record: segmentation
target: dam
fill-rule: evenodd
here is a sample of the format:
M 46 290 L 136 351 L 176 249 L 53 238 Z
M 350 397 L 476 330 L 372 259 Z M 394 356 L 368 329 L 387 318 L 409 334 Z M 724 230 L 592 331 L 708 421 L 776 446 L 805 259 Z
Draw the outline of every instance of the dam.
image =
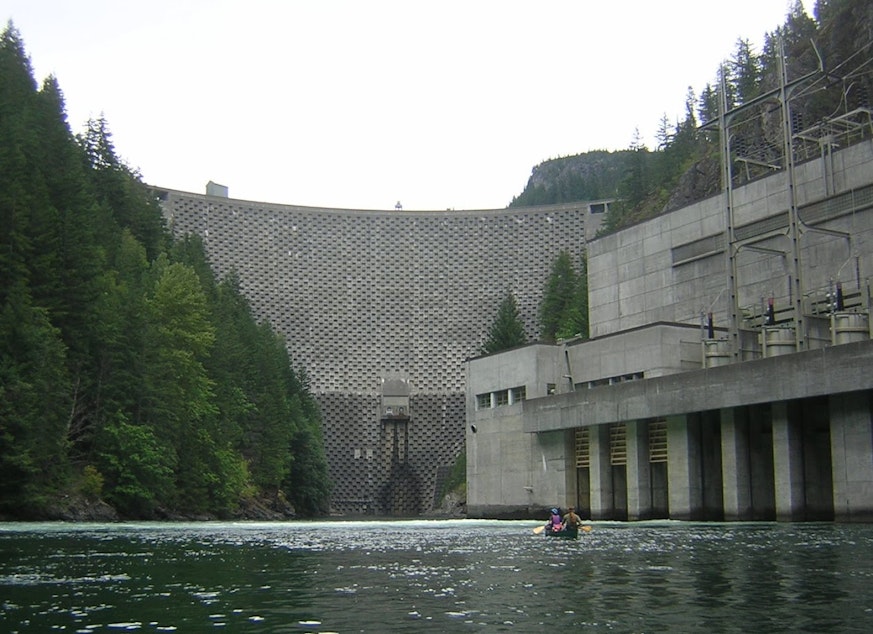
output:
M 176 237 L 199 235 L 217 277 L 234 273 L 258 320 L 267 320 L 285 339 L 293 362 L 304 371 L 322 413 L 325 448 L 334 489 L 331 509 L 338 514 L 413 515 L 430 512 L 437 500 L 440 482 L 465 447 L 465 360 L 479 353 L 502 300 L 512 291 L 530 340 L 538 339 L 537 310 L 553 259 L 564 250 L 577 262 L 610 205 L 606 200 L 514 209 L 417 211 L 405 210 L 354 210 L 295 206 L 231 199 L 227 187 L 210 184 L 205 195 L 155 188 L 168 226 Z

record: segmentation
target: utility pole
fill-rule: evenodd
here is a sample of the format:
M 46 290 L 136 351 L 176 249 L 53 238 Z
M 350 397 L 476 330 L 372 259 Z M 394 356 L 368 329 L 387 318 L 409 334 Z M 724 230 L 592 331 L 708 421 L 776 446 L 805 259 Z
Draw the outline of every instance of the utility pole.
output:
M 721 158 L 721 172 L 724 203 L 724 246 L 727 298 L 727 315 L 732 361 L 740 361 L 740 318 L 737 255 L 743 248 L 787 258 L 791 281 L 790 290 L 795 332 L 795 345 L 797 352 L 806 349 L 806 337 L 802 306 L 804 290 L 800 243 L 801 225 L 796 196 L 794 143 L 791 119 L 790 99 L 795 88 L 822 72 L 822 67 L 796 80 L 789 82 L 785 60 L 784 45 L 780 38 L 779 45 L 779 64 L 780 78 L 778 87 L 730 110 L 727 98 L 726 71 L 722 68 L 720 82 L 719 112 L 716 120 L 702 125 L 702 131 L 718 126 Z M 782 168 L 785 173 L 788 199 L 788 222 L 787 237 L 790 243 L 786 251 L 771 249 L 753 245 L 761 238 L 752 237 L 744 240 L 737 239 L 734 212 L 734 184 L 731 127 L 735 119 L 744 112 L 765 102 L 778 101 L 782 123 L 783 147 L 784 158 Z

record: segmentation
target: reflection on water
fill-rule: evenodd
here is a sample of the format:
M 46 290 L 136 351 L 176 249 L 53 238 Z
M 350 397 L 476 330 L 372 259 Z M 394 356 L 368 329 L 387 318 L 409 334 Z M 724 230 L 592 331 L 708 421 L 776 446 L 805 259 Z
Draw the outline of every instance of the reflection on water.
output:
M 873 631 L 873 526 L 818 524 L 781 524 L 597 523 L 577 541 L 549 539 L 531 533 L 535 523 L 459 520 L 391 522 L 142 524 L 0 524 L 0 632 L 14 632 L 228 631 L 261 632 L 528 631 L 569 627 L 612 632 Z

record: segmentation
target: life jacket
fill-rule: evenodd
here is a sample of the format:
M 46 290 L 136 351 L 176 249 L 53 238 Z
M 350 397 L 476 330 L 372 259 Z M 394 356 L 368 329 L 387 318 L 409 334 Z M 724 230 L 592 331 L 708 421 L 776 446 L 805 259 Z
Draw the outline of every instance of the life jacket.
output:
M 554 528 L 555 527 L 560 526 L 562 522 L 562 520 L 561 516 L 557 514 L 553 514 L 552 516 L 551 514 L 550 522 Z

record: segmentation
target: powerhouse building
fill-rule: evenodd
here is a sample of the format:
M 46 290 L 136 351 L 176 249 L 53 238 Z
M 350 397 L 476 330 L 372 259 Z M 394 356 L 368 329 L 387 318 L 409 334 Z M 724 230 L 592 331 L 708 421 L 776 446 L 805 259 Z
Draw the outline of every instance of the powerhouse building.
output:
M 548 507 L 575 505 L 582 516 L 596 519 L 831 520 L 873 520 L 873 345 L 870 322 L 873 235 L 873 112 L 863 110 L 795 136 L 785 155 L 775 158 L 767 174 L 740 184 L 727 169 L 722 194 L 588 243 L 590 339 L 533 344 L 503 353 L 470 359 L 467 364 L 467 506 L 469 517 L 545 516 Z M 724 164 L 741 165 L 741 157 L 724 142 Z
M 192 233 L 201 237 L 214 271 L 220 278 L 234 271 L 258 319 L 267 321 L 285 337 L 294 364 L 305 371 L 322 412 L 327 459 L 335 488 L 331 506 L 337 513 L 414 515 L 432 510 L 442 478 L 465 446 L 465 360 L 479 353 L 502 300 L 512 292 L 530 339 L 538 337 L 537 307 L 554 258 L 564 250 L 578 263 L 588 238 L 596 233 L 609 200 L 516 209 L 460 211 L 351 210 L 262 203 L 229 198 L 227 188 L 210 182 L 206 195 L 156 188 L 168 224 L 176 238 Z

